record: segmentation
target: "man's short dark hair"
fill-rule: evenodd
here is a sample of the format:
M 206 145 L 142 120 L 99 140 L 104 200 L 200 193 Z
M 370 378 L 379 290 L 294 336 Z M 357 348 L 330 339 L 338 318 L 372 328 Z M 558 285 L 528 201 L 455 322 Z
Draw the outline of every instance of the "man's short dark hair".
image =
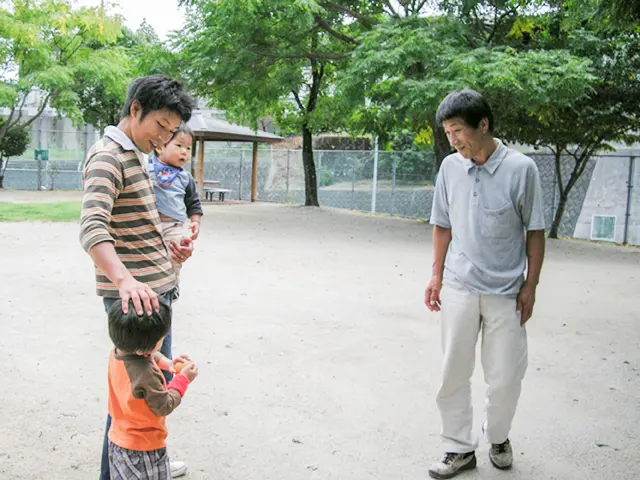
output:
M 162 75 L 152 75 L 135 79 L 129 86 L 126 101 L 122 113 L 123 118 L 130 115 L 131 106 L 134 101 L 138 100 L 142 108 L 142 112 L 141 121 L 149 112 L 165 109 L 174 112 L 180 116 L 183 122 L 187 122 L 191 117 L 192 111 L 195 107 L 195 100 L 184 88 L 180 82 Z
M 485 97 L 476 91 L 471 89 L 464 89 L 449 93 L 441 103 L 438 108 L 436 115 L 436 121 L 438 125 L 442 125 L 444 121 L 459 117 L 469 126 L 475 129 L 479 126 L 480 122 L 483 118 L 487 118 L 489 126 L 489 131 L 493 131 L 493 115 L 489 104 Z
M 147 315 L 145 311 L 140 317 L 136 312 L 130 299 L 128 314 L 122 313 L 122 303 L 119 298 L 108 311 L 108 327 L 110 338 L 117 349 L 130 353 L 139 352 L 149 352 L 153 350 L 160 339 L 167 335 L 171 328 L 171 308 L 160 301 L 160 311 Z

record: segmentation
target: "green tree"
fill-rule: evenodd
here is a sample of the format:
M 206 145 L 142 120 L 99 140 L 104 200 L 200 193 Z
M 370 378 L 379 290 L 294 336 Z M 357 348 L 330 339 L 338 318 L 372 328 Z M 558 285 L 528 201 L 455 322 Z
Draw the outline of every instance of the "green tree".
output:
M 318 206 L 316 173 L 312 144 L 314 133 L 339 130 L 346 117 L 342 102 L 333 95 L 332 89 L 336 74 L 358 42 L 358 36 L 378 22 L 383 9 L 379 2 L 359 0 L 348 0 L 328 2 L 301 0 L 248 0 L 240 2 L 233 0 L 194 0 L 186 3 L 190 5 L 188 26 L 180 42 L 188 69 L 188 76 L 195 91 L 225 110 L 234 119 L 254 126 L 265 115 L 274 115 L 280 127 L 285 131 L 301 133 L 303 140 L 303 160 L 305 176 L 305 205 Z
M 128 85 L 137 77 L 160 73 L 180 79 L 181 67 L 178 54 L 172 51 L 165 42 L 160 41 L 152 27 L 144 21 L 135 32 L 126 27 L 123 27 L 114 46 L 108 50 L 103 50 L 99 44 L 95 44 L 96 55 L 107 54 L 110 63 L 105 68 L 95 69 L 91 64 L 77 71 L 74 81 L 74 91 L 79 95 L 79 106 L 84 121 L 102 131 L 106 126 L 118 124 Z
M 18 156 L 23 155 L 29 144 L 30 138 L 28 129 L 24 128 L 15 128 L 8 131 L 0 142 L 0 188 L 3 188 L 3 183 L 9 157 Z M 5 121 L 0 121 L 0 129 L 4 125 Z
M 110 55 L 103 50 L 116 41 L 120 28 L 118 19 L 106 17 L 101 10 L 88 8 L 72 9 L 70 0 L 14 0 L 8 8 L 0 7 L 0 107 L 8 108 L 9 114 L 0 128 L 0 143 L 15 130 L 28 128 L 42 113 L 48 104 L 77 122 L 82 118 L 79 106 L 79 95 L 73 90 L 74 79 L 80 72 L 90 77 L 99 73 L 105 78 L 104 72 L 112 69 Z M 24 107 L 28 98 L 37 98 L 38 106 L 34 116 L 23 121 Z

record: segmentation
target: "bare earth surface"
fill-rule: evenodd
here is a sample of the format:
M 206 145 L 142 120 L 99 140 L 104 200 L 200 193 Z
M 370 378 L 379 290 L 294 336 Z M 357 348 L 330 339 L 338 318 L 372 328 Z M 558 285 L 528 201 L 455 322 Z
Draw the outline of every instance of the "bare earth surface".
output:
M 189 462 L 188 479 L 263 480 L 333 479 L 346 480 L 416 480 L 425 478 L 428 466 L 442 454 L 438 435 L 440 423 L 434 400 L 440 377 L 439 315 L 429 313 L 421 302 L 431 263 L 431 227 L 421 222 L 264 204 L 208 206 L 194 256 L 183 270 L 182 296 L 176 307 L 174 322 L 174 353 L 188 353 L 200 364 L 200 375 L 190 388 L 181 407 L 168 419 L 171 457 Z M 640 470 L 640 251 L 564 240 L 550 241 L 534 319 L 529 323 L 530 363 L 511 437 L 516 454 L 512 472 L 499 472 L 489 465 L 487 444 L 481 443 L 478 470 L 459 476 L 463 479 L 636 479 Z M 4 384 L 0 390 L 0 479 L 96 479 L 106 411 L 106 366 L 110 346 L 101 301 L 95 296 L 90 258 L 78 246 L 78 224 L 0 223 L 1 272 L 0 321 L 0 364 Z M 46 195 L 31 193 L 0 196 L 0 201 L 60 201 L 78 199 L 77 194 Z M 475 425 L 481 427 L 484 386 L 479 363 L 474 380 Z

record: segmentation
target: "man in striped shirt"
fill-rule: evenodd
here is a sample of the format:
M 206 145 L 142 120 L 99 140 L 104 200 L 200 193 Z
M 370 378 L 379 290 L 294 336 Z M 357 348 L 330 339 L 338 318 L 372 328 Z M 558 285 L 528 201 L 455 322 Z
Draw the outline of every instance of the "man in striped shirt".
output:
M 163 242 L 161 222 L 156 208 L 154 190 L 147 172 L 147 154 L 168 142 L 176 129 L 190 118 L 195 101 L 177 81 L 158 75 L 136 79 L 129 88 L 121 122 L 115 127 L 106 127 L 104 136 L 90 149 L 84 170 L 80 242 L 95 263 L 97 294 L 102 297 L 107 311 L 119 297 L 122 301 L 123 313 L 127 313 L 130 298 L 138 315 L 159 311 L 159 296 L 170 306 L 176 282 L 171 263 L 170 254 L 176 262 L 182 263 L 192 255 L 193 245 L 190 239 L 183 239 L 180 244 Z M 108 450 L 104 447 L 100 479 L 109 480 Z M 184 474 L 187 467 L 181 462 L 173 462 L 172 473 L 174 477 Z M 168 334 L 160 351 L 171 359 L 171 335 Z M 108 416 L 105 437 L 105 445 L 111 420 Z

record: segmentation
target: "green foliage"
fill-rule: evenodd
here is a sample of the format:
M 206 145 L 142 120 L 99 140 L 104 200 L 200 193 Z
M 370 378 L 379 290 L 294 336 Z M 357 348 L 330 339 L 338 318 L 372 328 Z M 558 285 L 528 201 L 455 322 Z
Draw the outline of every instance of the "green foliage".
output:
M 11 113 L 5 127 L 0 132 L 0 140 L 9 131 L 20 124 L 22 106 L 30 93 L 37 93 L 41 98 L 38 113 L 23 125 L 25 126 L 34 121 L 48 104 L 78 123 L 82 120 L 78 93 L 73 87 L 77 74 L 92 78 L 98 74 L 104 79 L 114 75 L 111 55 L 105 54 L 104 49 L 108 49 L 116 40 L 120 31 L 118 19 L 106 17 L 103 12 L 96 8 L 73 9 L 69 0 L 14 0 L 9 8 L 0 7 L 0 61 L 3 73 L 0 77 L 0 106 L 9 108 Z
M 319 170 L 319 186 L 324 187 L 329 186 L 335 183 L 333 171 L 322 165 Z
M 78 222 L 80 215 L 81 206 L 79 202 L 61 202 L 59 203 L 18 204 L 10 203 L 0 203 L 0 222 L 44 221 L 59 222 Z
M 0 142 L 0 159 L 23 155 L 29 144 L 30 138 L 28 129 L 22 128 L 15 128 L 10 130 L 9 130 Z M 0 121 L 0 129 L 4 125 L 5 121 Z

